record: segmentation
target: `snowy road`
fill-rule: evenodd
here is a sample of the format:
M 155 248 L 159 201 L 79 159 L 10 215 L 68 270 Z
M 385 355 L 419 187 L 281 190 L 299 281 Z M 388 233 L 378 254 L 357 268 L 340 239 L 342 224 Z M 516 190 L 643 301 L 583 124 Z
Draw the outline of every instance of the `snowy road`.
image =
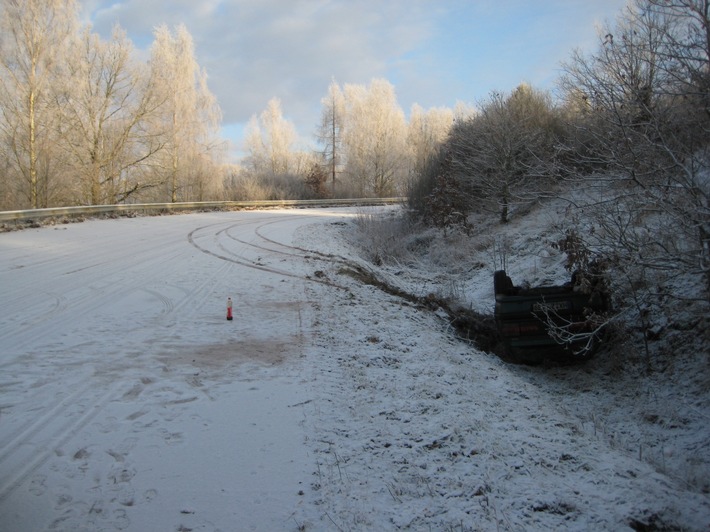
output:
M 299 368 L 304 339 L 304 287 L 314 270 L 304 252 L 289 246 L 298 226 L 341 214 L 323 211 L 266 211 L 93 221 L 0 235 L 0 277 L 2 285 L 0 412 L 0 529 L 4 531 L 109 529 L 166 530 L 192 527 L 196 522 L 214 529 L 283 530 L 302 499 L 300 494 L 312 471 L 304 444 L 301 403 L 305 398 Z M 225 321 L 227 296 L 235 300 L 235 321 Z M 198 513 L 205 507 L 219 512 Z
M 614 379 L 600 364 L 552 371 L 510 366 L 455 339 L 441 317 L 357 280 L 351 264 L 365 265 L 345 237 L 356 210 L 321 209 L 220 213 L 94 221 L 0 234 L 0 472 L 0 532 L 127 530 L 195 531 L 552 530 L 710 529 L 710 496 L 701 490 L 710 438 L 705 424 L 688 422 L 693 452 L 662 439 L 661 457 L 674 464 L 698 464 L 692 469 L 651 464 L 639 455 L 650 446 L 626 441 L 624 399 L 597 384 Z M 436 272 L 420 278 L 403 266 L 377 272 L 413 293 L 427 294 Z M 489 307 L 490 273 L 470 272 L 478 304 Z M 648 401 L 654 413 L 679 415 L 684 403 Z M 710 416 L 704 402 L 697 402 L 693 415 L 702 421 Z M 234 298 L 234 322 L 225 320 L 227 296 Z M 648 393 L 631 384 L 623 390 L 630 398 Z

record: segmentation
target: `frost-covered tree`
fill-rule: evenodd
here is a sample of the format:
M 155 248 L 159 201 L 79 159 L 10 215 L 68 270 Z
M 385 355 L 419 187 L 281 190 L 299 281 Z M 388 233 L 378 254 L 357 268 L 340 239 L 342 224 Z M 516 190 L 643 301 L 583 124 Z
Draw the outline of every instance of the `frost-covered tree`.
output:
M 578 189 L 585 184 L 597 186 L 584 206 L 596 222 L 593 232 L 585 231 L 594 247 L 614 259 L 632 287 L 653 286 L 655 291 L 681 273 L 703 274 L 710 283 L 710 123 L 709 3 L 704 0 L 639 0 L 627 8 L 615 24 L 601 30 L 598 50 L 591 55 L 574 54 L 566 66 L 562 86 L 569 100 L 584 103 L 573 124 L 574 135 L 568 144 L 565 156 L 566 173 L 579 179 Z M 590 173 L 595 173 L 595 180 L 586 179 Z
M 246 138 L 247 160 L 250 169 L 256 176 L 284 176 L 298 171 L 297 159 L 294 152 L 297 139 L 296 130 L 292 123 L 283 116 L 280 99 L 273 98 L 267 103 L 267 107 L 258 117 L 252 116 L 248 125 Z
M 185 26 L 180 24 L 173 33 L 164 24 L 155 29 L 155 39 L 151 49 L 152 82 L 162 103 L 160 111 L 160 120 L 152 123 L 154 133 L 161 136 L 163 145 L 160 173 L 165 177 L 170 201 L 199 199 L 205 189 L 216 186 L 212 181 L 206 184 L 205 180 L 214 180 L 217 173 L 208 171 L 196 174 L 194 169 L 219 163 L 222 153 L 218 136 L 221 112 L 216 99 L 207 86 L 207 76 L 196 61 L 193 40 Z
M 87 27 L 74 48 L 75 55 L 71 63 L 71 84 L 60 98 L 62 119 L 60 144 L 67 155 L 67 162 L 75 179 L 74 194 L 79 203 L 88 204 L 119 203 L 142 190 L 156 186 L 156 182 L 148 180 L 145 166 L 161 147 L 159 140 L 147 130 L 147 126 L 164 100 L 159 99 L 150 81 L 147 66 L 135 59 L 132 43 L 128 40 L 124 31 L 116 26 L 110 41 L 105 42 Z
M 348 194 L 363 196 L 384 196 L 404 193 L 412 189 L 414 177 L 421 174 L 448 135 L 456 116 L 471 116 L 471 108 L 460 103 L 455 110 L 444 108 L 424 109 L 416 104 L 412 107 L 410 121 L 407 121 L 398 103 L 394 86 L 385 79 L 373 79 L 368 86 L 357 84 L 346 84 L 341 88 L 335 81 L 330 84 L 327 95 L 321 100 L 323 107 L 319 127 L 316 135 L 323 148 L 321 153 L 334 188 L 336 176 L 341 175 L 341 181 Z
M 394 86 L 384 79 L 373 79 L 369 86 L 345 84 L 344 90 L 346 113 L 345 132 L 343 136 L 343 145 L 346 157 L 345 172 L 352 187 L 358 195 L 384 197 L 401 192 L 404 184 L 406 161 L 406 123 L 403 111 L 398 105 Z
M 321 120 L 317 136 L 323 147 L 322 153 L 324 164 L 331 181 L 331 189 L 333 196 L 335 193 L 336 179 L 343 162 L 343 139 L 345 119 L 345 102 L 343 93 L 339 85 L 334 81 L 329 85 L 327 94 L 321 101 L 322 107 Z M 320 172 L 314 169 L 308 173 L 311 177 L 315 175 L 320 176 Z
M 454 123 L 454 111 L 448 108 L 434 108 L 426 110 L 417 104 L 411 107 L 407 136 L 407 143 L 410 153 L 410 174 L 414 176 L 421 176 L 448 136 Z
M 310 150 L 299 149 L 299 140 L 293 123 L 282 115 L 280 99 L 272 98 L 268 103 L 266 108 L 259 116 L 253 115 L 247 127 L 245 143 L 247 155 L 244 161 L 245 167 L 239 180 L 242 190 L 241 195 L 248 195 L 250 199 L 300 199 L 322 195 L 322 173 L 313 169 L 321 163 L 321 158 Z
M 59 115 L 55 95 L 66 83 L 66 58 L 69 54 L 71 39 L 77 34 L 78 22 L 77 3 L 73 0 L 4 0 L 0 5 L 0 125 L 2 156 L 11 163 L 11 174 L 3 179 L 13 179 L 17 206 L 41 207 L 50 204 L 53 186 L 50 168 L 53 148 L 57 139 L 56 130 Z
M 534 200 L 549 184 L 548 162 L 552 155 L 558 133 L 556 112 L 547 93 L 522 84 L 509 95 L 495 92 L 482 105 L 479 113 L 468 119 L 455 124 L 447 146 L 450 152 L 451 170 L 465 186 L 483 209 L 489 204 L 499 214 L 501 222 L 508 222 L 510 207 L 517 202 Z

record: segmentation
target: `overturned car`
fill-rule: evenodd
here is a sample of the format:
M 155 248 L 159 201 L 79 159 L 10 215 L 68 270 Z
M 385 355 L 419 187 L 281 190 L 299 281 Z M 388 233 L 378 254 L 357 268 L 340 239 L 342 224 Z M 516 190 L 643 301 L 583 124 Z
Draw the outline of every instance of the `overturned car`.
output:
M 590 357 L 596 350 L 604 328 L 609 307 L 609 298 L 605 285 L 600 278 L 578 273 L 573 274 L 570 282 L 563 285 L 531 287 L 515 286 L 504 270 L 494 272 L 495 311 L 494 315 L 497 329 L 507 356 L 511 361 L 532 364 L 548 359 L 560 359 L 577 360 Z

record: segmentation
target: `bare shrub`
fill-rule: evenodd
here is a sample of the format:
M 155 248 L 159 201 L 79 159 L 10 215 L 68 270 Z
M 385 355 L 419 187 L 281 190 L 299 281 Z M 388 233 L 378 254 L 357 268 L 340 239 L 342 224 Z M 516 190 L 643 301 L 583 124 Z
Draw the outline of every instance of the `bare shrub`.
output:
M 368 260 L 377 265 L 398 263 L 411 261 L 413 256 L 408 246 L 408 241 L 412 238 L 411 223 L 404 217 L 395 215 L 391 213 L 367 213 L 359 212 L 356 218 L 356 225 L 359 243 Z
M 307 198 L 312 196 L 312 192 L 303 179 L 289 175 L 259 175 L 248 172 L 242 172 L 230 177 L 226 186 L 226 195 L 230 200 L 239 201 L 270 200 L 290 200 Z

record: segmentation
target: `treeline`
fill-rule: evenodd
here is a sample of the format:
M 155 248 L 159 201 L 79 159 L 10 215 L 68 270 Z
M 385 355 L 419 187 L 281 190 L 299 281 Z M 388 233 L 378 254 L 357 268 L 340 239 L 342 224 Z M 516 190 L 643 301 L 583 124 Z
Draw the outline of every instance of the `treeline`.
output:
M 248 126 L 246 142 L 246 156 L 241 167 L 232 170 L 227 193 L 234 199 L 254 199 L 254 195 L 267 199 L 284 199 L 334 197 L 388 197 L 405 194 L 421 173 L 426 162 L 437 152 L 449 133 L 455 120 L 471 115 L 473 110 L 460 103 L 455 109 L 443 108 L 424 109 L 416 104 L 411 108 L 409 121 L 397 101 L 394 85 L 383 79 L 374 79 L 368 86 L 353 84 L 340 85 L 333 80 L 322 100 L 321 120 L 315 132 L 318 148 L 299 149 L 299 140 L 293 125 L 283 117 L 279 99 L 272 99 L 263 113 L 252 118 Z
M 118 25 L 108 41 L 80 24 L 77 0 L 0 0 L 0 185 L 0 210 L 73 205 L 214 200 L 289 199 L 320 197 L 387 196 L 404 194 L 448 134 L 456 115 L 462 117 L 471 112 L 466 106 L 425 110 L 415 104 L 408 120 L 397 102 L 394 87 L 385 80 L 373 80 L 369 86 L 332 83 L 323 99 L 322 125 L 314 132 L 319 146 L 301 142 L 292 123 L 284 118 L 277 98 L 249 122 L 244 161 L 236 165 L 226 164 L 227 143 L 218 137 L 221 120 L 220 106 L 206 84 L 206 75 L 196 61 L 192 38 L 184 26 L 155 28 L 147 60 L 140 55 Z
M 74 0 L 3 0 L 0 6 L 0 165 L 0 210 L 70 205 L 110 204 L 131 201 L 168 201 L 209 199 L 221 193 L 223 145 L 218 136 L 221 115 L 216 100 L 207 88 L 205 75 L 195 60 L 193 40 L 183 25 L 172 31 L 163 26 L 156 29 L 148 61 L 138 60 L 131 41 L 118 26 L 108 42 L 79 23 L 78 6 Z

